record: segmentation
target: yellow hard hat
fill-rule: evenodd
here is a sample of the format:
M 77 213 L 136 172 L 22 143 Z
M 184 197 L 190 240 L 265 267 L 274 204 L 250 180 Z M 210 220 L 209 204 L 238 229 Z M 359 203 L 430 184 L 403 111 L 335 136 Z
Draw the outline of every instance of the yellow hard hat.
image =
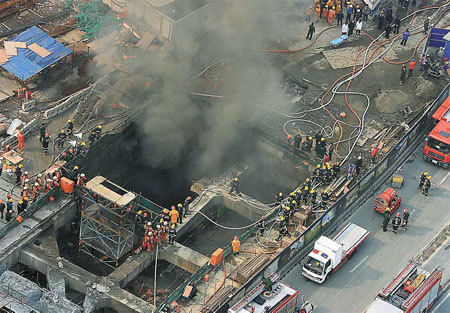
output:
M 324 141 L 326 139 L 323 137 L 322 136 L 321 141 Z
M 282 196 L 283 195 L 281 191 L 279 194 L 279 196 Z
M 428 176 L 429 173 L 428 172 L 424 172 L 424 175 L 427 176 Z
M 70 119 L 66 122 L 71 123 L 73 121 Z
M 426 178 L 430 180 L 432 177 L 433 176 L 429 176 Z
M 138 214 L 142 214 L 142 211 L 140 210 L 139 209 Z
M 312 140 L 312 137 L 310 136 L 309 135 L 308 139 Z
M 23 201 L 21 200 L 20 199 L 19 204 L 23 204 Z
M 81 142 L 82 147 L 83 146 L 87 144 L 85 142 Z
M 290 207 L 288 206 L 285 208 L 288 212 L 290 209 Z
M 326 166 L 324 165 L 323 164 L 322 169 L 326 169 Z
M 317 168 L 320 168 L 322 166 L 319 164 L 318 163 Z
M 284 221 L 285 217 L 284 219 L 284 216 L 281 216 L 280 219 L 282 221 Z
M 30 199 L 28 197 L 24 197 L 24 200 L 28 201 Z
M 323 191 L 326 193 L 328 193 L 328 190 L 326 189 Z
M 98 125 L 98 128 L 101 129 L 102 127 L 102 125 Z
M 80 168 L 78 166 L 74 166 L 74 170 L 76 170 Z
M 296 200 L 294 200 L 293 199 L 292 204 L 296 204 Z
M 305 186 L 305 190 L 308 190 L 310 188 L 307 186 Z
M 61 131 L 61 133 L 64 133 L 65 132 L 63 128 Z
M 308 178 L 306 178 L 306 182 L 309 182 L 311 180 Z
M 161 223 L 165 222 L 164 221 L 161 217 L 160 222 Z
M 182 207 L 182 204 L 180 203 L 176 206 L 181 207 Z
M 391 210 L 388 206 L 385 210 L 386 211 L 390 211 Z
M 22 168 L 23 166 L 23 164 L 19 164 L 19 168 Z
M 173 229 L 175 229 L 176 225 L 174 224 L 172 224 L 171 227 Z
M 236 177 L 235 176 L 234 181 L 238 181 L 238 177 Z
M 294 196 L 295 194 L 296 193 L 292 192 L 291 191 L 290 196 Z

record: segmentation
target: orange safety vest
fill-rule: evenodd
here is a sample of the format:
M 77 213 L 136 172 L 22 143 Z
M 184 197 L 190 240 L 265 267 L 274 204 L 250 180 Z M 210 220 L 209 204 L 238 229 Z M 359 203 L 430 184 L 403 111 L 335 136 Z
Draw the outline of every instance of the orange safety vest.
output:
M 178 217 L 179 219 L 179 215 L 178 211 L 174 210 L 173 209 L 170 213 L 171 221 L 172 224 L 177 223 Z
M 414 61 L 413 61 L 409 63 L 409 69 L 414 69 L 415 67 L 416 62 Z
M 240 245 L 240 241 L 238 240 L 233 240 L 232 243 L 233 250 L 234 252 L 238 252 L 239 250 Z

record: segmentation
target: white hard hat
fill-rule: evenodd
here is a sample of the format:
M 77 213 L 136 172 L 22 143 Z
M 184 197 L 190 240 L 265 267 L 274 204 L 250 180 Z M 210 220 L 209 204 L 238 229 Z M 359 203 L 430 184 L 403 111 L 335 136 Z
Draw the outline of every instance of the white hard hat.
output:
M 164 221 L 164 226 L 167 226 L 168 224 L 168 222 L 166 221 Z
M 28 183 L 29 181 L 28 177 L 27 179 L 24 180 L 25 183 Z
M 55 175 L 53 178 L 53 180 L 57 180 L 58 179 Z
M 36 186 L 40 186 L 39 185 L 36 181 L 34 185 Z
M 37 176 L 38 178 L 42 177 L 42 174 L 38 174 Z
M 29 188 L 26 186 L 25 185 L 24 190 L 27 190 Z
M 150 226 L 151 226 L 151 222 L 147 222 L 147 225 Z
M 26 171 L 25 170 L 24 175 L 28 175 L 29 173 L 30 172 Z
M 82 177 L 85 177 L 85 174 L 83 173 L 82 172 L 80 176 Z
M 49 182 L 53 181 L 50 179 L 45 180 L 48 182 Z
M 158 223 L 157 228 L 159 229 L 161 227 Z

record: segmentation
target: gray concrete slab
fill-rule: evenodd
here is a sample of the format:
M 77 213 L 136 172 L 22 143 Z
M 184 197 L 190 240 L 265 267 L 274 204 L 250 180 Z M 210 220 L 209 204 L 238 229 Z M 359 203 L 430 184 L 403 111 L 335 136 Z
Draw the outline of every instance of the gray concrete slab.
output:
M 401 230 L 397 235 L 389 230 L 385 233 L 381 230 L 382 216 L 372 209 L 373 197 L 364 203 L 353 215 L 349 220 L 371 231 L 369 237 L 358 249 L 357 254 L 323 284 L 319 285 L 310 281 L 306 281 L 301 274 L 301 267 L 297 266 L 285 277 L 284 281 L 304 294 L 308 300 L 317 305 L 316 313 L 335 312 L 363 312 L 365 308 L 369 306 L 378 292 L 405 264 L 428 244 L 450 220 L 450 211 L 448 207 L 448 201 L 450 197 L 450 181 L 448 171 L 434 166 L 424 161 L 421 156 L 423 147 L 421 144 L 414 152 L 404 166 L 405 184 L 398 192 L 403 199 L 400 209 L 408 208 L 411 214 L 408 231 Z M 426 197 L 417 192 L 418 178 L 423 171 L 428 171 L 433 177 L 433 185 L 430 191 L 430 196 Z M 389 186 L 385 184 L 377 193 L 382 191 Z

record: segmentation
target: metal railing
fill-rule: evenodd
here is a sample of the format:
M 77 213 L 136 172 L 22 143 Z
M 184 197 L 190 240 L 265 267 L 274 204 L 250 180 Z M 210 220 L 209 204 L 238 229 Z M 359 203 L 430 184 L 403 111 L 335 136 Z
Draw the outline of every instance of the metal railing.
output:
M 422 265 L 424 261 L 426 261 L 437 248 L 441 245 L 450 234 L 450 224 L 446 226 L 445 226 L 433 240 L 418 254 L 412 259 L 418 264 Z

